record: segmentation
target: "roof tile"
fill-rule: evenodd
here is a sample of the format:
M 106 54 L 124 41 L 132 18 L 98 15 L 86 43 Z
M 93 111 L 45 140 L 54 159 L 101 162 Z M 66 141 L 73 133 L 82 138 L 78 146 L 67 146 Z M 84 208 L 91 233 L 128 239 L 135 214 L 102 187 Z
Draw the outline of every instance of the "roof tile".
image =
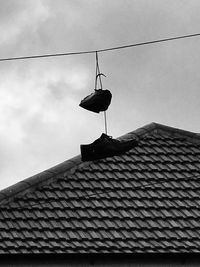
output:
M 112 253 L 149 252 L 200 252 L 200 223 L 199 219 L 200 213 L 200 185 L 199 181 L 200 171 L 200 137 L 195 134 L 154 123 L 122 137 L 124 140 L 137 137 L 139 144 L 127 153 L 117 156 L 86 163 L 82 163 L 79 156 L 24 181 L 15 186 L 0 192 L 1 207 L 0 216 L 0 234 L 1 240 L 0 253 L 48 253 L 52 252 L 77 253 L 108 252 Z

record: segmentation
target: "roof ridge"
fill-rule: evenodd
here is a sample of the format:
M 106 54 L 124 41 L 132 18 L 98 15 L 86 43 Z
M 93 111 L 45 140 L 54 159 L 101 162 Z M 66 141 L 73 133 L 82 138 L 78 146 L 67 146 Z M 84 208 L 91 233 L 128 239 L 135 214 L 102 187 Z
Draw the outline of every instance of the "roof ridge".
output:
M 37 174 L 23 180 L 0 191 L 0 204 L 7 202 L 11 199 L 12 199 L 21 193 L 24 192 L 24 194 L 36 187 L 40 185 L 43 185 L 48 179 L 48 181 L 55 178 L 55 175 L 57 175 L 64 172 L 69 172 L 73 170 L 75 166 L 76 167 L 82 164 L 81 158 L 80 155 L 79 155 L 65 161 Z
M 137 129 L 126 134 L 119 137 L 118 140 L 126 140 L 134 138 L 137 139 L 140 137 L 144 136 L 156 129 L 158 124 L 153 122 Z
M 74 169 L 79 166 L 87 166 L 92 163 L 91 161 L 87 162 L 82 162 L 80 154 L 70 159 L 65 161 L 37 174 L 23 180 L 0 191 L 0 204 L 4 204 L 11 200 L 20 194 L 25 194 L 38 186 L 41 186 L 48 181 L 49 182 L 57 176 L 58 174 L 66 172 L 72 173 Z M 118 140 L 139 139 L 144 136 L 148 135 L 154 131 L 161 133 L 166 133 L 170 135 L 187 138 L 189 141 L 200 144 L 200 136 L 196 133 L 191 132 L 176 128 L 152 122 L 152 123 L 146 125 L 124 135 L 118 138 Z
M 200 144 L 200 135 L 197 133 L 185 130 L 178 128 L 173 127 L 164 125 L 158 123 L 154 123 L 154 124 L 156 128 L 159 133 L 163 133 L 163 132 L 167 133 L 171 136 L 179 137 L 183 137 L 187 139 L 189 141 L 196 144 Z
M 187 140 L 196 144 L 200 144 L 200 134 L 192 132 L 178 128 L 173 127 L 157 123 L 153 122 L 151 123 L 146 125 L 128 133 L 118 138 L 119 140 L 123 140 L 135 138 L 137 139 L 145 136 L 150 134 L 153 131 L 159 133 L 166 133 L 171 136 L 179 137 L 183 137 L 187 139 Z

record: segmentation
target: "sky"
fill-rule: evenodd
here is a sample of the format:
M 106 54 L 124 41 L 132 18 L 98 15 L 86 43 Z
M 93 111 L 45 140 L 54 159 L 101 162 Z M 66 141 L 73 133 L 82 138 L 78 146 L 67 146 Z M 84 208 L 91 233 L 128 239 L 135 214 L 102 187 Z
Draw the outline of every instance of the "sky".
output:
M 80 144 L 92 143 L 96 139 L 104 132 L 104 122 L 102 113 L 98 114 L 87 111 L 79 107 L 80 100 L 94 91 L 95 71 L 95 54 L 0 62 L 0 190 L 7 187 L 75 156 L 80 154 Z M 192 0 L 71 0 L 0 0 L 0 58 L 93 50 L 124 45 L 189 34 L 200 33 L 200 0 Z M 200 37 L 194 37 L 180 40 L 107 52 L 99 53 L 99 61 L 101 72 L 107 76 L 102 78 L 104 89 L 109 89 L 113 95 L 111 104 L 107 112 L 108 128 L 108 134 L 116 138 L 145 125 L 154 122 L 195 132 L 200 132 L 200 124 L 199 120 L 200 110 Z

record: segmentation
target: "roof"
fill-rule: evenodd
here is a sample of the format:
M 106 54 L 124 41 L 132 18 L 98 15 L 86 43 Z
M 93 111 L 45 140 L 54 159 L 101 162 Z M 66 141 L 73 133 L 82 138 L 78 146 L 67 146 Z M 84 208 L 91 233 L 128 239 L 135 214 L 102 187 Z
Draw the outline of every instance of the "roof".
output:
M 16 254 L 25 253 L 136 253 L 160 252 L 169 253 L 200 252 L 200 136 L 197 134 L 154 123 L 129 133 L 120 138 L 123 140 L 137 138 L 139 143 L 129 151 L 119 156 L 110 157 L 92 162 L 82 162 L 80 156 L 64 162 L 52 168 L 23 181 L 0 192 L 0 254 L 12 253 Z

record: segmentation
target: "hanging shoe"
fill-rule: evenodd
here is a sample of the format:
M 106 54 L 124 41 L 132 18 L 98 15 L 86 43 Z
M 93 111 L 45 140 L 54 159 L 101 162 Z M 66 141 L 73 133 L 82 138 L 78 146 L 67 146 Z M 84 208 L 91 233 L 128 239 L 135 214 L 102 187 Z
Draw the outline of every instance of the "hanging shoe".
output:
M 89 95 L 83 99 L 79 105 L 81 107 L 87 110 L 98 113 L 102 111 L 106 111 L 108 108 L 111 102 L 112 95 L 110 91 L 108 90 L 98 89 L 97 91 L 95 88 L 95 92 Z
M 96 140 L 91 144 L 85 145 L 81 145 L 80 147 L 81 151 L 82 161 L 90 161 L 94 160 L 108 157 L 118 155 L 125 152 L 129 150 L 138 144 L 139 143 L 135 140 L 120 141 L 113 138 L 105 134 L 102 134 L 101 137 Z

